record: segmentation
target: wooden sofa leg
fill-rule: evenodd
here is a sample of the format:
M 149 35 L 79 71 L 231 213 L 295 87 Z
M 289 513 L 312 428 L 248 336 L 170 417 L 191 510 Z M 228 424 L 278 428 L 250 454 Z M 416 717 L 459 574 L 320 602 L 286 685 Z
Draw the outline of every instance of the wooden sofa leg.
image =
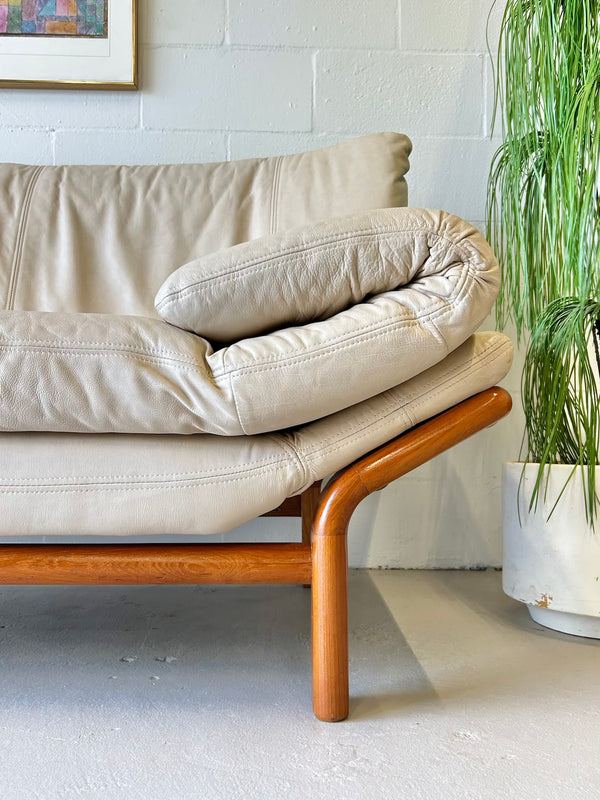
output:
M 313 659 L 313 706 L 315 715 L 322 721 L 340 721 L 349 714 L 347 587 L 347 530 L 350 519 L 357 505 L 369 494 L 376 491 L 454 445 L 499 420 L 511 410 L 511 399 L 507 392 L 497 387 L 492 387 L 406 432 L 399 437 L 358 460 L 338 474 L 322 494 L 315 518 L 312 541 L 312 637 Z
M 347 472 L 341 493 L 337 481 L 325 492 L 315 519 L 312 542 L 312 642 L 313 664 L 313 710 L 319 720 L 332 722 L 345 719 L 349 712 L 347 577 L 347 531 L 350 518 L 358 503 L 367 495 L 367 491 L 353 472 Z
M 345 535 L 317 536 L 313 549 L 312 609 L 313 619 L 313 706 L 315 715 L 322 721 L 339 721 L 346 718 L 349 712 L 348 637 L 347 606 L 347 552 Z

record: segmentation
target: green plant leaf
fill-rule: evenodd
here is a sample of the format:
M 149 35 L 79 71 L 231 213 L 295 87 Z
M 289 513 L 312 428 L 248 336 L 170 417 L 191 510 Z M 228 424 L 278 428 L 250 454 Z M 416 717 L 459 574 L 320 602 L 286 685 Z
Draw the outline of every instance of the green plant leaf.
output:
M 495 72 L 495 119 L 501 119 L 503 143 L 493 158 L 488 181 L 487 231 L 502 268 L 502 284 L 497 307 L 497 323 L 503 328 L 510 319 L 515 323 L 519 341 L 529 340 L 522 385 L 527 437 L 526 460 L 540 463 L 536 500 L 542 485 L 544 471 L 552 462 L 589 466 L 585 507 L 592 522 L 599 506 L 595 493 L 595 466 L 598 462 L 598 391 L 597 348 L 600 283 L 600 0 L 508 0 L 504 11 Z

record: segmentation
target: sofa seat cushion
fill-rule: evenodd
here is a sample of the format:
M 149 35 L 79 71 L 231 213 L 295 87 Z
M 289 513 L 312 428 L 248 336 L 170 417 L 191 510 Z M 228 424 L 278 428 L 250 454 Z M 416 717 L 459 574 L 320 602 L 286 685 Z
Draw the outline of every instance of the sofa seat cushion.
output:
M 224 435 L 254 434 L 293 427 L 337 412 L 404 382 L 442 359 L 473 334 L 490 310 L 498 288 L 498 266 L 488 245 L 475 229 L 445 212 L 395 209 L 380 213 L 410 221 L 411 233 L 400 227 L 394 239 L 375 245 L 375 251 L 384 255 L 376 260 L 374 272 L 389 270 L 390 282 L 407 281 L 404 286 L 372 296 L 321 321 L 281 328 L 265 335 L 242 339 L 215 351 L 206 339 L 156 319 L 131 316 L 0 311 L 0 426 L 1 430 L 130 433 L 214 433 Z M 244 315 L 244 303 L 240 300 L 239 316 Z
M 2 496 L 0 535 L 9 537 L 44 536 L 179 535 L 222 533 L 279 505 L 288 496 L 293 495 L 424 420 L 500 381 L 509 369 L 512 356 L 511 342 L 502 333 L 476 333 L 444 360 L 410 380 L 360 404 L 291 432 L 225 438 L 211 435 L 184 436 L 40 433 L 0 433 L 0 492 Z

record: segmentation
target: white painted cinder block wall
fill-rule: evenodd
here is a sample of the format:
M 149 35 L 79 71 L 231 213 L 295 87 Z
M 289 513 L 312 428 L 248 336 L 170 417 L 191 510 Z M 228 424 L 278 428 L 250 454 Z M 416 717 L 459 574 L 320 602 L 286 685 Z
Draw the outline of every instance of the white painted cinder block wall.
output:
M 409 181 L 410 204 L 445 208 L 483 226 L 487 170 L 498 141 L 489 140 L 492 107 L 491 70 L 486 50 L 486 22 L 491 0 L 206 0 L 140 0 L 141 88 L 138 93 L 0 90 L 0 160 L 32 163 L 161 163 L 224 160 L 295 152 L 335 143 L 350 137 L 384 129 L 408 133 L 414 144 Z M 416 567 L 453 567 L 501 564 L 499 481 L 502 461 L 517 457 L 520 437 L 519 412 L 506 422 L 460 446 L 361 504 L 350 532 L 350 561 L 353 566 Z M 296 521 L 258 520 L 240 529 L 238 538 L 275 538 L 290 532 Z M 504 2 L 499 0 L 491 19 L 491 42 L 494 47 Z M 518 369 L 503 384 L 518 397 Z

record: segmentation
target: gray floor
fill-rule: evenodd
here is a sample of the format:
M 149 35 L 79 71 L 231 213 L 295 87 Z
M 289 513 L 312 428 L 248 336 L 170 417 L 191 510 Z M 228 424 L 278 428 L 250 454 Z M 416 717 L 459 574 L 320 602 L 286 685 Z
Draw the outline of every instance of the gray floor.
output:
M 498 572 L 352 572 L 351 576 L 351 717 L 335 726 L 314 721 L 310 709 L 309 592 L 298 587 L 1 587 L 0 599 L 0 794 L 3 800 L 92 798 L 142 800 L 309 798 L 397 798 L 439 800 L 494 798 L 589 800 L 600 797 L 600 643 L 546 631 L 530 620 L 525 609 L 502 595 Z

